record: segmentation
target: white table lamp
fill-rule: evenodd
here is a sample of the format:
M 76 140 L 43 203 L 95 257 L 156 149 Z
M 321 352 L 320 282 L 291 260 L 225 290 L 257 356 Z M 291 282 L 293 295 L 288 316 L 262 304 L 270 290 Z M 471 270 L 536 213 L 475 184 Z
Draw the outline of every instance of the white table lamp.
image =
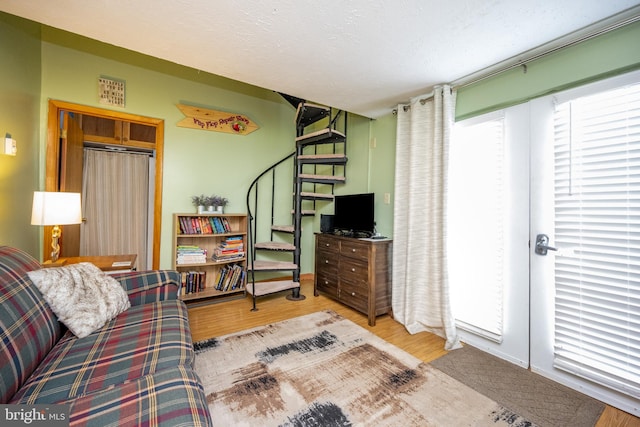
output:
M 59 192 L 42 192 L 34 191 L 31 223 L 32 225 L 53 226 L 52 237 L 52 243 L 51 262 L 55 263 L 58 259 L 60 251 L 60 247 L 58 241 L 61 235 L 60 225 L 79 224 L 82 222 L 81 209 L 81 197 L 80 193 Z

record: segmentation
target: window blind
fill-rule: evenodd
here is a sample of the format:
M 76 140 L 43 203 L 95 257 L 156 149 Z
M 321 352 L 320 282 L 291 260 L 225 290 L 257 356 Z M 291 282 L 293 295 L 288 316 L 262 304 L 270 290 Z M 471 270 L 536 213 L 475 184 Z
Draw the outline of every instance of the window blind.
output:
M 562 249 L 555 258 L 555 329 L 554 366 L 631 396 L 640 396 L 640 83 L 558 104 L 554 115 L 555 149 L 555 244 Z

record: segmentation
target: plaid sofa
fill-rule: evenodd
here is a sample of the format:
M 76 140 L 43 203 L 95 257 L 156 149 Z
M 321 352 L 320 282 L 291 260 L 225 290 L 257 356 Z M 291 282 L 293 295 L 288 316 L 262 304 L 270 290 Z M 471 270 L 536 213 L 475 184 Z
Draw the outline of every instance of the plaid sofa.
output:
M 70 408 L 70 425 L 75 426 L 207 426 L 212 424 L 201 382 L 192 368 L 195 357 L 192 345 L 186 307 L 176 296 L 181 279 L 175 271 L 157 271 L 122 273 L 113 276 L 126 288 L 132 306 L 97 331 L 82 339 L 77 338 L 60 323 L 26 273 L 40 268 L 39 263 L 28 254 L 7 246 L 0 246 L 0 404 L 68 404 Z

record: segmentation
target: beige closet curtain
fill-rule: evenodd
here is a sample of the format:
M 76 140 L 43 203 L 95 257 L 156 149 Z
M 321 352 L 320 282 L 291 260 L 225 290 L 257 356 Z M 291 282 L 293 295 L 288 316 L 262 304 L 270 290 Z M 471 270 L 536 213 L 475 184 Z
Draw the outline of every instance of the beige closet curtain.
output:
M 404 325 L 411 334 L 424 331 L 433 332 L 446 339 L 445 348 L 452 349 L 460 346 L 451 309 L 447 268 L 446 241 L 446 201 L 449 140 L 454 119 L 455 95 L 449 86 L 435 88 L 433 97 L 429 99 L 417 99 L 409 105 L 399 105 L 397 112 L 397 131 L 396 150 L 392 302 L 394 317 Z
M 111 152 L 89 149 L 85 149 L 84 158 L 83 197 L 83 214 L 86 220 L 81 229 L 80 255 L 102 255 L 137 254 L 137 270 L 147 269 L 148 196 L 149 188 L 149 157 L 143 154 Z

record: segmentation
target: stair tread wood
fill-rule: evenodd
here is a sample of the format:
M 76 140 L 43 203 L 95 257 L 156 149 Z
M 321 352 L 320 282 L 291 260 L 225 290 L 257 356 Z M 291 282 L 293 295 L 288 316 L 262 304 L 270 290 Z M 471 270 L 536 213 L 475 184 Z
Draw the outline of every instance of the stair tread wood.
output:
M 309 199 L 318 199 L 332 201 L 334 200 L 334 195 L 332 194 L 324 193 L 302 192 L 300 194 L 302 198 Z
M 294 251 L 295 247 L 293 244 L 284 242 L 275 242 L 272 241 L 268 242 L 264 242 L 256 243 L 255 246 L 256 249 L 270 250 L 279 251 Z
M 253 271 L 278 271 L 291 270 L 295 270 L 299 267 L 295 263 L 289 262 L 280 261 L 258 260 L 253 260 Z M 251 270 L 251 264 L 249 263 L 247 264 L 248 270 Z
M 316 211 L 314 210 L 302 210 L 301 213 L 304 216 L 312 216 L 316 214 Z M 295 212 L 294 210 L 291 210 L 291 213 L 292 215 L 296 213 Z
M 297 158 L 298 162 L 303 163 L 309 164 L 313 163 L 318 164 L 345 164 L 348 160 L 346 154 L 304 154 L 302 155 L 298 155 Z
M 296 138 L 296 146 L 302 146 L 314 144 L 322 144 L 344 142 L 346 138 L 344 134 L 334 129 L 329 128 L 325 128 L 318 131 L 303 135 Z
M 282 291 L 296 288 L 300 288 L 300 283 L 289 280 L 283 280 L 279 281 L 275 281 L 255 282 L 255 294 L 254 291 L 254 284 L 250 282 L 246 284 L 246 290 L 249 294 L 253 295 L 260 296 Z
M 292 225 L 272 225 L 271 229 L 274 231 L 289 233 L 293 233 L 295 230 L 294 226 Z
M 347 180 L 344 176 L 326 175 L 304 174 L 300 174 L 299 177 L 302 180 L 312 182 L 327 183 L 325 182 L 338 183 L 343 183 Z

